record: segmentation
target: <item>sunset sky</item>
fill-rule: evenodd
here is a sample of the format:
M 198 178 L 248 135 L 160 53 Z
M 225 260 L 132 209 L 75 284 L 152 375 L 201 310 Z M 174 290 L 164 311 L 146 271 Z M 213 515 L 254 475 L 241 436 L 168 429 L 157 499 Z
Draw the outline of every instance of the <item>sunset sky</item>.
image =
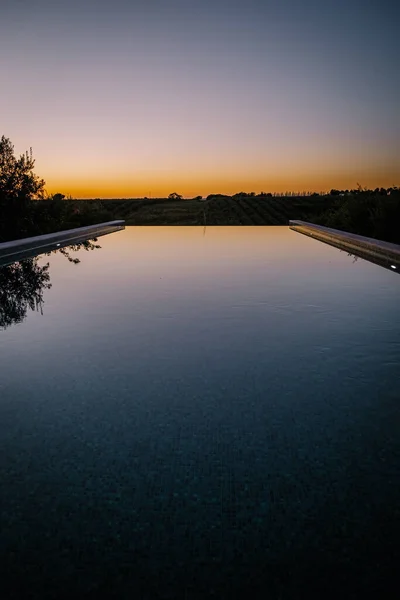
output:
M 18 154 L 32 146 L 38 174 L 46 180 L 48 192 L 61 192 L 77 197 L 115 197 L 164 196 L 174 191 L 186 196 L 252 191 L 319 190 L 354 187 L 358 184 L 370 187 L 400 185 L 400 38 L 397 34 L 400 12 L 397 1 L 381 0 L 129 0 L 3 0 L 0 9 L 0 134 L 10 138 Z

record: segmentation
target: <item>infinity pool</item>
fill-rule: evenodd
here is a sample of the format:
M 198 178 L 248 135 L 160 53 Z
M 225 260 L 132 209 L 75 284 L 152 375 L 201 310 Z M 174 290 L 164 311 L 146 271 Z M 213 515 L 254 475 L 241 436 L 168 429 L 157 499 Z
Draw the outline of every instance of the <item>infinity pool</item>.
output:
M 60 252 L 28 261 L 17 273 L 0 269 L 0 358 L 1 534 L 4 598 L 94 597 L 187 599 L 253 597 L 274 598 L 326 597 L 333 590 L 342 598 L 384 593 L 396 580 L 400 516 L 399 439 L 400 369 L 400 281 L 397 274 L 282 227 L 237 228 L 133 227 L 98 239 L 100 248 L 69 253 L 82 261 L 76 265 Z

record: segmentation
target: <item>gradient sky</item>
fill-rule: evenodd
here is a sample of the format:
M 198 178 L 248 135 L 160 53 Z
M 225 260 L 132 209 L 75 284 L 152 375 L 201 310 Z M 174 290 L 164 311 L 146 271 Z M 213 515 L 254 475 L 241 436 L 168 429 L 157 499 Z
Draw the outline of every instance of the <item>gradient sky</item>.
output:
M 18 154 L 32 146 L 38 174 L 46 180 L 48 192 L 61 192 L 78 197 L 109 197 L 162 196 L 175 191 L 185 196 L 248 191 L 322 190 L 339 187 L 400 185 L 400 38 L 397 34 L 400 12 L 397 1 L 347 0 L 185 0 L 2 0 L 0 8 L 0 133 L 11 139 Z

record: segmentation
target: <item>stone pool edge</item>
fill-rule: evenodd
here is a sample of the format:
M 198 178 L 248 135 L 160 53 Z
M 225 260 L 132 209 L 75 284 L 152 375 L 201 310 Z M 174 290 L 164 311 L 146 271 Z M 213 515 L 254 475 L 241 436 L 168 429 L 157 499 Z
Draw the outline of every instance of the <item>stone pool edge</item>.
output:
M 78 243 L 89 239 L 93 237 L 99 237 L 125 228 L 125 220 L 116 220 L 112 221 L 47 234 L 0 243 L 0 265 L 10 264 L 10 263 L 39 254 L 45 251 L 63 247 L 73 243 Z
M 343 250 L 379 265 L 398 272 L 400 271 L 400 247 L 399 245 L 331 228 L 299 220 L 289 220 L 289 227 L 293 230 Z

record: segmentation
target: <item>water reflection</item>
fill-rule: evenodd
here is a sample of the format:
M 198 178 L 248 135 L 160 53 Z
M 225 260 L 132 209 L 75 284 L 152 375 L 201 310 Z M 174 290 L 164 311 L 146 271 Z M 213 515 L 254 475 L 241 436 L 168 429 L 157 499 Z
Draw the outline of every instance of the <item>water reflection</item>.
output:
M 253 597 L 290 598 L 298 598 L 299 582 L 314 589 L 316 569 L 322 592 L 341 568 L 349 577 L 341 577 L 337 597 L 365 573 L 396 572 L 395 551 L 399 537 L 400 488 L 396 478 L 400 448 L 398 429 L 398 367 L 400 356 L 399 282 L 387 271 L 359 259 L 354 266 L 347 254 L 284 227 L 207 227 L 206 233 L 199 227 L 132 227 L 101 240 L 102 252 L 71 254 L 87 260 L 73 267 L 64 256 L 44 257 L 39 266 L 49 261 L 52 289 L 44 292 L 44 317 L 30 312 L 22 327 L 11 327 L 0 335 L 0 476 L 4 581 L 16 598 L 58 598 L 65 589 L 65 597 L 94 597 L 112 589 L 114 597 L 181 598 L 195 588 L 199 597 L 234 598 L 246 597 L 243 581 L 253 581 L 265 593 L 252 593 Z M 355 599 L 367 596 L 367 585 L 351 594 Z
M 0 269 L 0 326 L 3 330 L 14 324 L 21 323 L 25 318 L 28 308 L 31 310 L 42 310 L 43 298 L 43 292 L 51 287 L 49 271 L 49 264 L 42 266 L 37 265 L 37 258 L 17 262 Z
M 70 252 L 76 252 L 82 249 L 88 251 L 97 249 L 101 249 L 100 245 L 93 243 L 97 241 L 97 237 L 92 240 L 87 240 L 83 242 L 71 245 L 55 250 L 45 253 L 47 257 L 52 254 L 59 253 L 66 257 L 68 261 L 78 265 L 81 262 L 79 258 L 73 257 L 71 256 Z
M 392 258 L 388 258 L 381 256 L 376 255 L 372 255 L 368 252 L 364 252 L 361 248 L 350 252 L 347 250 L 342 250 L 340 246 L 336 245 L 340 252 L 346 253 L 348 257 L 352 258 L 352 264 L 356 263 L 360 258 L 389 270 L 399 273 L 399 271 L 397 268 L 397 264 L 393 265 L 393 262 L 397 262 Z M 334 246 L 336 244 L 331 244 Z
M 347 253 L 347 256 L 351 257 L 352 258 L 353 258 L 352 262 L 353 264 L 358 261 L 359 257 L 359 256 L 356 255 L 351 253 Z
M 392 251 L 386 251 L 378 245 L 381 241 L 377 240 L 378 246 L 374 248 L 373 247 L 365 248 L 358 246 L 350 240 L 344 240 L 327 237 L 319 237 L 318 232 L 314 232 L 305 227 L 291 226 L 291 229 L 296 232 L 309 237 L 324 244 L 337 248 L 341 252 L 345 252 L 349 257 L 353 258 L 353 265 L 359 258 L 380 266 L 392 271 L 399 272 L 400 263 L 398 254 Z
M 42 312 L 44 291 L 51 288 L 49 267 L 49 263 L 40 266 L 38 257 L 18 261 L 6 266 L 0 267 L 0 328 L 4 330 L 12 325 L 21 323 L 25 319 L 28 310 Z M 45 253 L 46 257 L 58 253 L 63 255 L 70 262 L 77 265 L 82 261 L 71 254 L 80 250 L 91 251 L 102 247 L 94 242 L 98 242 L 96 237 L 92 240 L 88 240 Z

